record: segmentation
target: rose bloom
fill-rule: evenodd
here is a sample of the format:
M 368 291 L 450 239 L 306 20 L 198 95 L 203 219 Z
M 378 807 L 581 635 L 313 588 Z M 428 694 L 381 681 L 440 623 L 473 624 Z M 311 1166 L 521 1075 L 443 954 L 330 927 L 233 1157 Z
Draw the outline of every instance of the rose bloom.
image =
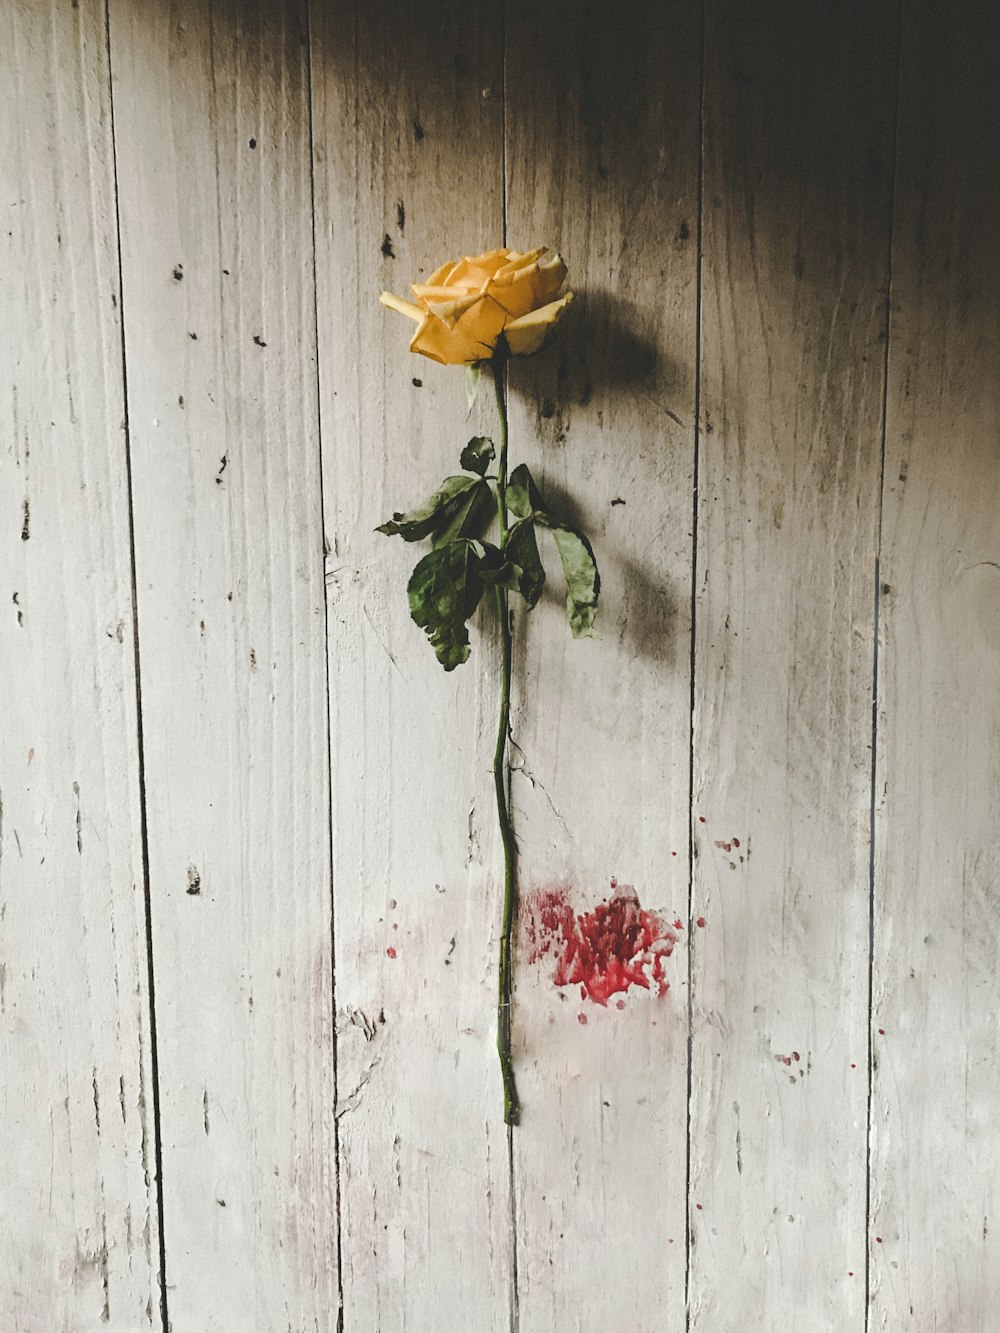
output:
M 409 349 L 444 364 L 469 364 L 493 357 L 501 332 L 511 354 L 528 355 L 538 351 L 572 297 L 572 291 L 559 296 L 568 270 L 559 254 L 546 258 L 545 246 L 528 252 L 500 249 L 444 263 L 426 282 L 411 285 L 417 304 L 383 291 L 380 302 L 417 323 Z

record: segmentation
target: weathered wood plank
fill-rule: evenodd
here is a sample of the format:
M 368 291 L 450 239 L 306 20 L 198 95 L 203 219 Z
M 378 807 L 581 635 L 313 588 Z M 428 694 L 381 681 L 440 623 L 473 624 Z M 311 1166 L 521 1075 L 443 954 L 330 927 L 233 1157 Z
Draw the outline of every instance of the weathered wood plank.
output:
M 997 1022 L 997 973 L 1000 889 L 997 829 L 1000 822 L 1000 535 L 997 502 L 1000 485 L 1000 274 L 995 221 L 1000 164 L 1000 108 L 995 69 L 1000 30 L 996 8 L 965 2 L 946 10 L 924 2 L 906 5 L 902 61 L 880 611 L 883 634 L 879 685 L 876 916 L 874 970 L 872 1152 L 872 1327 L 900 1333 L 935 1328 L 981 1333 L 995 1329 L 1000 1308 L 1000 1255 L 997 1098 L 1000 1058 Z
M 520 1330 L 684 1328 L 687 1069 L 687 947 L 682 942 L 665 965 L 666 996 L 634 986 L 602 1006 L 573 986 L 555 987 L 551 952 L 532 964 L 539 895 L 555 892 L 580 917 L 612 896 L 612 881 L 632 887 L 643 908 L 658 911 L 671 934 L 686 938 L 688 883 L 690 585 L 695 362 L 700 21 L 696 6 L 645 4 L 616 30 L 601 5 L 558 4 L 542 12 L 519 2 L 508 12 L 507 119 L 510 243 L 523 248 L 544 243 L 562 250 L 578 297 L 551 351 L 511 367 L 512 459 L 528 461 L 550 502 L 565 508 L 592 537 L 604 582 L 596 639 L 573 643 L 566 623 L 561 571 L 549 561 L 550 589 L 530 618 L 517 614 L 513 797 L 524 908 L 516 966 L 515 1045 L 524 1121 L 515 1134 Z M 598 945 L 595 981 L 624 948 L 615 915 Z
M 169 1313 L 175 1329 L 334 1329 L 338 1318 L 328 788 L 319 442 L 316 400 L 306 12 L 303 4 L 180 1 L 150 7 L 112 0 L 111 31 L 123 244 L 124 306 L 132 444 L 153 928 L 156 951 Z
M 779 3 L 741 9 L 712 2 L 707 7 L 704 133 L 703 334 L 696 630 L 693 914 L 706 923 L 694 940 L 690 1217 L 692 1327 L 717 1332 L 744 1328 L 859 1329 L 864 1325 L 871 713 L 874 602 L 896 46 L 894 7 L 799 7 L 793 19 Z
M 495 626 L 480 612 L 470 662 L 445 676 L 408 614 L 405 584 L 420 551 L 373 533 L 374 525 L 433 491 L 477 428 L 494 429 L 488 394 L 467 424 L 463 372 L 409 356 L 405 323 L 376 305 L 381 287 L 407 295 L 407 284 L 450 257 L 487 248 L 500 241 L 502 64 L 499 12 L 488 4 L 380 9 L 345 2 L 313 6 L 317 250 L 328 574 L 334 827 L 338 1060 L 345 1327 L 349 1333 L 430 1328 L 508 1329 L 511 1277 L 508 1159 L 494 1037 L 500 859 L 489 774 L 496 701 Z
M 0 23 L 0 83 L 4 107 L 0 162 L 2 273 L 0 436 L 0 647 L 4 684 L 3 724 L 0 728 L 0 1122 L 0 1328 L 21 1333 L 159 1327 L 158 1247 L 132 602 L 112 140 L 103 5 L 84 0 L 78 5 L 5 5 Z

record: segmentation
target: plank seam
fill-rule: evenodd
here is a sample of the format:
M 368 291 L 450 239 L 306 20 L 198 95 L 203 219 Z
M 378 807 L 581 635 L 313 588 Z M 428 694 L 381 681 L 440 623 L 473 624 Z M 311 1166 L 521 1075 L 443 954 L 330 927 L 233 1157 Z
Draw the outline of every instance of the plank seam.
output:
M 326 581 L 327 546 L 326 525 L 326 494 L 323 461 L 323 426 L 320 375 L 320 345 L 318 299 L 318 251 L 316 235 L 315 142 L 315 117 L 312 63 L 312 2 L 308 0 L 305 6 L 306 30 L 306 72 L 308 92 L 309 175 L 311 225 L 315 375 L 315 397 L 319 474 L 319 493 L 323 606 L 324 676 L 325 699 L 330 913 L 331 986 L 330 995 L 332 1018 L 334 1181 L 338 1311 L 336 1326 L 337 1333 L 343 1333 L 344 1319 L 339 1121 L 336 1112 L 339 1103 L 336 986 L 335 917 L 335 897 L 333 873 L 333 759 L 332 750 L 329 609 Z
M 696 181 L 697 213 L 695 305 L 694 426 L 692 476 L 692 502 L 689 687 L 688 801 L 689 805 L 688 833 L 687 970 L 687 1112 L 685 1154 L 685 1280 L 684 1287 L 685 1329 L 691 1328 L 691 1307 L 690 1300 L 693 1239 L 690 1216 L 692 1160 L 693 1072 L 693 955 L 691 944 L 694 934 L 694 867 L 695 851 L 694 828 L 696 615 L 697 611 L 699 489 L 703 288 L 703 215 L 706 48 L 706 2 L 702 0 L 700 11 L 700 66 L 698 96 L 698 132 Z
M 133 472 L 132 468 L 122 251 L 122 237 L 112 63 L 110 0 L 105 0 L 104 9 L 106 54 L 108 73 L 109 119 L 114 200 L 123 404 L 124 453 L 126 480 L 136 714 L 140 833 L 146 944 L 146 957 L 152 1089 L 153 1140 L 158 1238 L 159 1280 L 159 1307 L 162 1333 L 171 1333 L 168 1314 L 160 1101 L 150 869 L 147 811 L 136 556 Z
M 872 701 L 869 824 L 868 943 L 868 997 L 866 1147 L 865 1210 L 865 1298 L 864 1333 L 870 1333 L 872 1304 L 871 1271 L 873 1116 L 874 1110 L 874 1075 L 873 1060 L 876 866 L 876 816 L 877 808 L 879 684 L 880 662 L 879 646 L 880 624 L 882 530 L 886 457 L 893 277 L 893 258 L 898 182 L 898 157 L 903 31 L 905 0 L 898 0 L 896 19 L 896 56 L 887 251 L 886 258 L 885 344 L 882 372 L 882 405 L 880 429 L 880 453 L 873 608 Z

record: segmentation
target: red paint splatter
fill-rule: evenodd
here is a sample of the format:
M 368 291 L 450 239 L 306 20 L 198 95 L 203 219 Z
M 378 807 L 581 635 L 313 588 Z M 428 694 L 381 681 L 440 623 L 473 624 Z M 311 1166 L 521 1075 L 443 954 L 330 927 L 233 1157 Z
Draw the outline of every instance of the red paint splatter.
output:
M 878 1031 L 879 1035 L 885 1035 L 885 1029 L 879 1027 Z
M 741 846 L 739 838 L 733 837 L 732 840 L 732 846 L 737 849 Z
M 706 818 L 703 816 L 699 816 L 699 822 L 703 824 L 706 822 Z
M 797 1062 L 801 1061 L 800 1060 L 800 1054 L 796 1051 L 792 1051 L 792 1059 Z
M 578 1022 L 582 1025 L 588 1025 L 588 1020 L 587 1015 L 581 1012 L 577 1016 Z
M 555 962 L 553 981 L 556 987 L 580 985 L 581 995 L 604 1007 L 611 996 L 628 991 L 633 985 L 655 990 L 661 996 L 666 993 L 669 984 L 664 974 L 664 960 L 672 954 L 678 937 L 656 912 L 642 908 L 634 889 L 611 880 L 612 895 L 588 912 L 576 913 L 569 903 L 566 886 L 540 891 L 525 900 L 522 922 L 528 944 L 528 961 L 536 963 L 551 955 Z
M 851 1270 L 849 1270 L 847 1275 L 850 1277 L 854 1277 L 854 1272 Z
M 704 928 L 706 924 L 706 921 L 704 917 L 698 917 L 696 921 L 696 926 L 700 928 Z
M 882 1244 L 882 1237 L 876 1235 L 875 1239 L 876 1243 L 881 1244 Z
M 625 1006 L 624 1000 L 619 999 L 616 1003 L 616 1009 L 620 1010 L 624 1010 Z
M 716 847 L 728 853 L 732 851 L 733 844 L 734 843 L 720 840 L 718 840 L 714 843 Z
M 704 1206 L 700 1203 L 696 1203 L 696 1209 L 700 1211 L 703 1207 Z
M 676 851 L 672 851 L 671 854 L 674 857 L 678 856 Z
M 850 1067 L 855 1070 L 857 1066 L 856 1063 L 851 1063 Z
M 679 930 L 683 930 L 683 924 L 680 918 L 676 918 L 673 923 L 675 929 Z
M 387 956 L 391 959 L 395 959 L 397 956 L 396 948 L 392 947 L 387 947 L 386 952 Z

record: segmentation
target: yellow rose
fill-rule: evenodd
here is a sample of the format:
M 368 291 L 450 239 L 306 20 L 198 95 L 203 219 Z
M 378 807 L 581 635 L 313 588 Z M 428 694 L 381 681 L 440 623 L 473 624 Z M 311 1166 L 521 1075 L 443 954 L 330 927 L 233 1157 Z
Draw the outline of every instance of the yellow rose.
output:
M 467 364 L 492 358 L 501 332 L 512 355 L 530 355 L 540 349 L 552 327 L 572 298 L 572 291 L 558 296 L 567 275 L 566 265 L 558 254 L 547 259 L 545 246 L 525 253 L 509 249 L 494 250 L 475 257 L 446 262 L 426 282 L 412 285 L 416 305 L 384 291 L 379 298 L 382 304 L 418 323 L 409 348 L 443 364 Z

